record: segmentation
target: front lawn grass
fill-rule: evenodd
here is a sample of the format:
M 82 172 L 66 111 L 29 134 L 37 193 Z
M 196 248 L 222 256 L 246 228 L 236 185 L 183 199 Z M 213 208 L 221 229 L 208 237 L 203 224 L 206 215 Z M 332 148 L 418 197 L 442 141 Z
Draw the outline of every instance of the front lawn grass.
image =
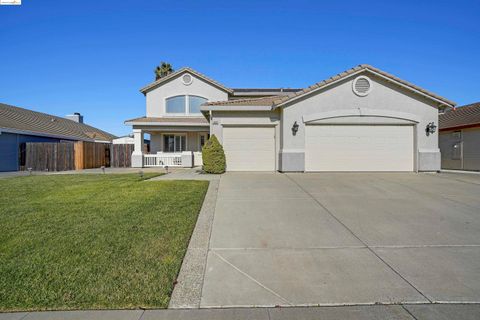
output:
M 105 174 L 101 175 L 45 175 L 0 179 L 0 311 L 27 310 L 82 309 L 166 308 L 208 186 L 208 181 L 142 181 L 157 174 L 147 174 L 142 178 L 135 174 Z

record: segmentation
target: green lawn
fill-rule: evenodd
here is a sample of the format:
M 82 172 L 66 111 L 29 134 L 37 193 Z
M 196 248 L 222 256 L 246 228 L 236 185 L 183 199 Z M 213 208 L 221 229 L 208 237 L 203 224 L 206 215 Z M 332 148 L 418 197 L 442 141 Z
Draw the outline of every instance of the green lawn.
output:
M 160 308 L 167 307 L 175 279 L 178 273 L 192 232 L 208 186 L 208 181 L 141 181 L 157 174 L 146 174 L 142 180 L 137 174 L 99 175 L 45 175 L 0 179 L 0 311 L 61 309 Z

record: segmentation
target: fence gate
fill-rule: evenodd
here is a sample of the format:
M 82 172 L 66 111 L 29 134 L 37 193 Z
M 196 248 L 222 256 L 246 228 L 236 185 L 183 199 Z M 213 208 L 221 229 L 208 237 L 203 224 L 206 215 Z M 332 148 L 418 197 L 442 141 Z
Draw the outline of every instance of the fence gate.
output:
M 131 155 L 134 150 L 134 145 L 132 144 L 112 144 L 110 150 L 110 163 L 111 167 L 118 167 L 122 168 L 131 167 Z

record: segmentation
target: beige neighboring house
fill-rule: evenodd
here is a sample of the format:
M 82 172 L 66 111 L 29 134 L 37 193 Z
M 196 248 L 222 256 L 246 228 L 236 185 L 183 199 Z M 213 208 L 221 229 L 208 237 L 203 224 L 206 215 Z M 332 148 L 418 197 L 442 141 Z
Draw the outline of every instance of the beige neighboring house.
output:
M 132 155 L 132 166 L 138 167 L 159 166 L 189 166 L 202 164 L 201 149 L 210 134 L 215 134 L 225 149 L 228 171 L 271 171 L 294 172 L 343 171 L 435 171 L 440 169 L 441 158 L 438 143 L 438 112 L 455 107 L 453 102 L 369 65 L 360 65 L 304 89 L 239 89 L 229 88 L 212 79 L 189 68 L 184 68 L 150 84 L 140 90 L 146 96 L 146 116 L 124 122 L 133 127 L 135 150 Z M 151 138 L 150 153 L 146 155 L 141 149 L 144 133 L 149 133 Z
M 439 144 L 442 156 L 442 169 L 472 170 L 480 171 L 480 103 L 474 103 L 447 111 L 439 116 L 440 128 Z

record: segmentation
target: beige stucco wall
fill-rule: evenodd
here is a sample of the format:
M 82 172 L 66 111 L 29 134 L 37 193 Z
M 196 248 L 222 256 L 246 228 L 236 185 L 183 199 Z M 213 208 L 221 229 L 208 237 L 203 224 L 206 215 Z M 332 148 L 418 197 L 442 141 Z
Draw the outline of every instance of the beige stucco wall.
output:
M 346 79 L 341 82 L 303 99 L 292 103 L 284 107 L 282 115 L 282 140 L 281 153 L 286 154 L 284 161 L 302 161 L 305 149 L 305 127 L 304 118 L 310 116 L 310 120 L 314 119 L 316 114 L 327 112 L 337 113 L 341 114 L 342 110 L 365 110 L 374 111 L 380 117 L 394 113 L 405 114 L 407 118 L 414 118 L 417 122 L 415 136 L 419 170 L 440 170 L 440 155 L 438 147 L 438 132 L 426 137 L 425 128 L 429 122 L 434 122 L 438 127 L 438 110 L 432 101 L 399 87 L 369 73 L 364 73 L 372 82 L 372 90 L 369 95 L 362 97 L 356 95 L 352 89 L 352 83 L 356 76 Z M 299 125 L 299 129 L 296 135 L 292 134 L 291 128 L 295 120 Z M 296 166 L 299 171 L 303 169 Z
M 194 95 L 203 97 L 211 101 L 223 101 L 228 99 L 228 93 L 214 86 L 191 74 L 193 80 L 191 84 L 187 85 L 184 84 L 181 79 L 183 73 L 178 76 L 156 88 L 146 94 L 146 116 L 149 117 L 176 116 L 174 115 L 165 113 L 165 99 L 175 96 L 182 95 Z M 197 117 L 202 114 L 195 114 Z

